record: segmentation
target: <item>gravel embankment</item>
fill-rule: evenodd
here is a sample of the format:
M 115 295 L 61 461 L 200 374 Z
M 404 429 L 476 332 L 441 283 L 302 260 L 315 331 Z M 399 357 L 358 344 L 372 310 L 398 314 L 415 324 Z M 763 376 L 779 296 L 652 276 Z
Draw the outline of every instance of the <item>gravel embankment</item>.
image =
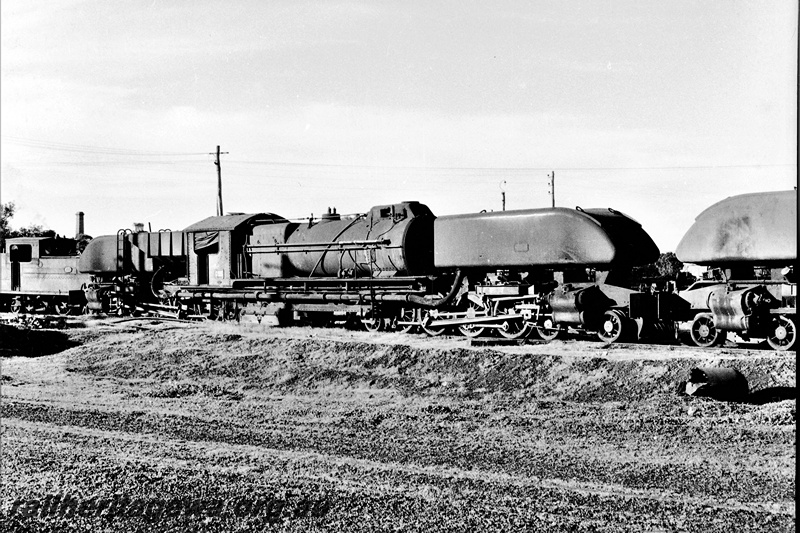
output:
M 52 355 L 2 358 L 2 530 L 202 531 L 374 531 L 534 530 L 538 531 L 795 531 L 795 365 L 794 354 L 724 349 L 703 352 L 667 346 L 609 349 L 587 341 L 507 348 L 468 348 L 465 339 L 370 334 L 335 330 L 264 330 L 247 326 L 154 324 L 143 322 L 65 330 L 68 350 Z M 757 392 L 750 403 L 728 403 L 676 395 L 675 390 L 693 366 L 736 366 Z M 81 501 L 131 502 L 127 512 L 91 509 L 41 518 L 42 511 L 24 503 L 59 494 Z M 195 515 L 183 507 L 159 508 L 181 499 L 195 503 Z

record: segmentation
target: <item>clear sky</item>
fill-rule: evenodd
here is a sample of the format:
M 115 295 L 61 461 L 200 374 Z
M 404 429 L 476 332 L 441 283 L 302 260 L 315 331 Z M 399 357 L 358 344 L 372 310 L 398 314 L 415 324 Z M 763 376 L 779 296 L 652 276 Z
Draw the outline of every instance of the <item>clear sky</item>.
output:
M 362 212 L 377 204 L 419 199 L 439 215 L 501 209 L 501 187 L 505 188 L 507 209 L 549 207 L 547 173 L 555 170 L 557 206 L 612 207 L 638 219 L 663 251 L 673 250 L 694 219 L 706 207 L 732 194 L 793 188 L 797 181 L 797 2 L 793 0 L 609 0 L 454 2 L 362 1 L 1 0 L 0 5 L 0 163 L 0 194 L 19 208 L 12 226 L 40 223 L 66 235 L 74 233 L 74 212 L 86 212 L 86 232 L 97 237 L 141 221 L 156 228 L 180 229 L 215 212 L 216 170 L 211 153 L 221 145 L 225 211 L 277 213 L 289 218 L 322 214 L 329 205 L 344 213 Z

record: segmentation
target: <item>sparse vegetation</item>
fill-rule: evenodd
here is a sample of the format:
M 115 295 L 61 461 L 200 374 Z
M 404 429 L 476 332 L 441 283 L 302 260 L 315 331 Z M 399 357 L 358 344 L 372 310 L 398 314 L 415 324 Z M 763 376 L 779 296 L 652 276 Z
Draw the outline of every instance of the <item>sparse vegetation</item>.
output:
M 637 346 L 609 348 L 587 341 L 491 349 L 466 348 L 465 340 L 294 328 L 275 330 L 223 324 L 138 326 L 127 323 L 114 327 L 99 325 L 68 331 L 75 346 L 55 356 L 3 358 L 3 473 L 4 501 L 68 492 L 84 498 L 126 497 L 146 500 L 188 498 L 233 502 L 245 498 L 279 498 L 293 505 L 305 498 L 323 499 L 331 504 L 324 516 L 272 521 L 266 516 L 241 517 L 234 514 L 164 517 L 157 520 L 71 516 L 45 519 L 0 515 L 4 531 L 82 529 L 112 532 L 160 530 L 235 531 L 513 530 L 548 531 L 788 531 L 794 529 L 795 358 L 791 355 L 762 351 Z M 693 365 L 734 365 L 747 375 L 751 390 L 781 389 L 782 396 L 759 403 L 728 403 L 676 395 L 676 386 Z

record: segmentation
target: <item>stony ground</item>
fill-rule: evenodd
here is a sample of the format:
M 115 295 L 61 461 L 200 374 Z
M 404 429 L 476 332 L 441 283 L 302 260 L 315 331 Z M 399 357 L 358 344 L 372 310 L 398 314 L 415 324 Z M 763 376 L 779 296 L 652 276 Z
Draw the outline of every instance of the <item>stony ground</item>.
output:
M 472 348 L 466 339 L 352 332 L 340 329 L 270 329 L 241 325 L 163 323 L 143 320 L 115 323 L 88 322 L 83 328 L 57 331 L 2 332 L 2 531 L 94 530 L 101 531 L 512 531 L 795 531 L 795 354 L 724 348 L 703 351 L 673 346 L 606 347 L 590 341 L 561 341 L 535 346 Z M 729 403 L 675 394 L 690 368 L 731 365 L 746 375 L 753 393 L 746 403 Z

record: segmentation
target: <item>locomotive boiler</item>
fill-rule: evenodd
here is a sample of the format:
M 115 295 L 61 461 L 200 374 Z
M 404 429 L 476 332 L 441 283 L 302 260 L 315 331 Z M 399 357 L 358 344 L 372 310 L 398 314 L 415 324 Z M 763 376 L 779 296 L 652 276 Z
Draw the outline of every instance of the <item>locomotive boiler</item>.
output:
M 435 218 L 428 207 L 418 202 L 405 202 L 398 204 L 373 207 L 367 214 L 342 218 L 333 208 L 316 221 L 311 220 L 307 223 L 293 223 L 285 222 L 255 227 L 248 248 L 256 259 L 253 274 L 265 276 L 276 273 L 281 277 L 291 276 L 324 277 L 388 277 L 402 275 L 424 275 L 432 272 L 432 225 Z

